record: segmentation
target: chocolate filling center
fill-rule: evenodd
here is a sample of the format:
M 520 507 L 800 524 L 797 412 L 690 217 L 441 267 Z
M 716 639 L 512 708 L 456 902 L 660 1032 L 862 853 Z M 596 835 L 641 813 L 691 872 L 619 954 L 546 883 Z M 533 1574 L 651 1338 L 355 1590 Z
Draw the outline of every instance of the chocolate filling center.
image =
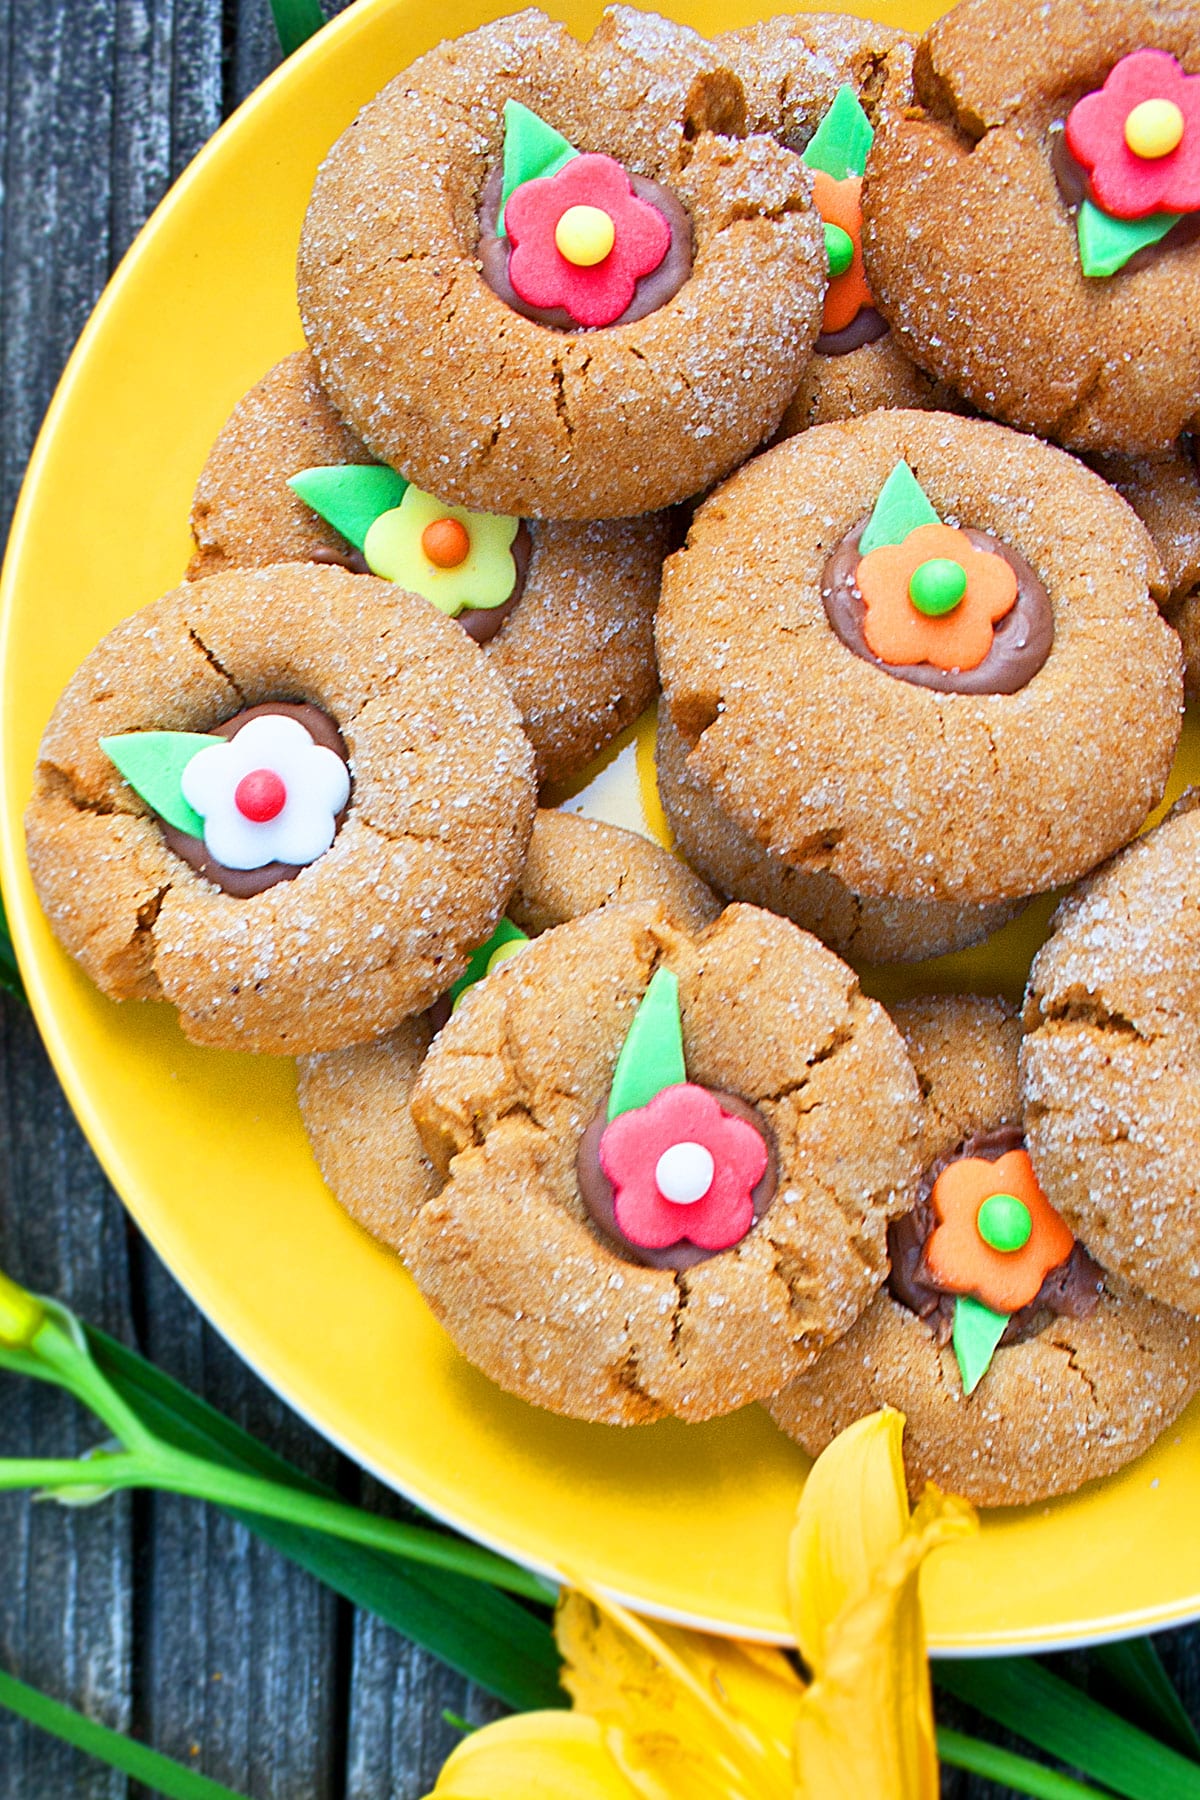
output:
M 526 585 L 533 544 L 528 525 L 522 519 L 510 549 L 515 568 L 515 580 L 511 593 L 505 601 L 493 608 L 466 608 L 455 616 L 455 620 L 476 643 L 483 644 L 496 637 L 517 606 Z M 363 553 L 350 545 L 344 553 L 329 549 L 316 550 L 309 559 L 313 563 L 343 567 L 352 573 L 373 574 Z
M 923 1175 L 914 1209 L 888 1226 L 888 1249 L 891 1266 L 887 1286 L 892 1298 L 927 1322 L 940 1348 L 951 1342 L 956 1295 L 936 1285 L 924 1261 L 924 1247 L 936 1224 L 931 1195 L 938 1176 L 950 1163 L 967 1157 L 993 1161 L 1012 1151 L 1025 1148 L 1022 1128 L 1006 1124 L 968 1137 L 955 1150 L 937 1159 Z M 1085 1317 L 1096 1307 L 1103 1286 L 1104 1272 L 1077 1241 L 1065 1261 L 1047 1273 L 1034 1300 L 1011 1315 L 1000 1342 L 1007 1345 L 1036 1335 L 1054 1316 Z
M 160 829 L 168 847 L 200 875 L 234 898 L 251 897 L 282 881 L 293 879 L 307 866 L 273 862 L 256 869 L 235 871 L 210 856 L 202 839 L 184 833 L 159 818 Z M 349 754 L 338 728 L 325 712 L 309 703 L 271 702 L 244 710 L 222 724 L 210 727 L 209 734 L 231 739 L 251 720 L 265 716 L 283 716 L 295 719 L 305 727 L 315 743 L 331 750 L 349 767 Z M 336 828 L 340 830 L 347 808 L 337 815 Z
M 970 694 L 1013 694 L 1028 684 L 1046 662 L 1053 644 L 1053 610 L 1045 588 L 1023 556 L 989 533 L 968 528 L 965 534 L 976 548 L 1002 556 L 1014 571 L 1018 585 L 1017 599 L 1008 613 L 995 624 L 992 646 L 983 661 L 972 670 L 943 670 L 928 664 L 899 665 L 884 662 L 870 650 L 863 631 L 866 609 L 855 579 L 860 558 L 858 544 L 869 520 L 863 519 L 840 541 L 826 563 L 822 577 L 822 599 L 829 623 L 841 642 L 856 655 L 897 679 L 943 692 Z
M 693 243 L 690 215 L 672 190 L 646 177 L 629 175 L 635 196 L 651 205 L 666 218 L 672 236 L 667 254 L 657 268 L 637 280 L 630 306 L 604 330 L 634 322 L 659 309 L 677 293 L 692 273 Z M 477 252 L 486 284 L 512 310 L 533 321 L 569 334 L 589 329 L 579 325 L 565 308 L 539 309 L 522 300 L 513 287 L 508 274 L 510 240 L 495 233 L 503 181 L 502 167 L 494 166 L 483 187 L 479 208 L 479 234 Z
M 815 354 L 835 356 L 846 355 L 884 336 L 889 330 L 888 322 L 874 307 L 863 306 L 850 323 L 837 332 L 819 334 L 814 345 Z
M 577 1154 L 576 1169 L 579 1192 L 599 1236 L 625 1260 L 654 1268 L 686 1269 L 725 1252 L 706 1249 L 685 1240 L 658 1250 L 634 1244 L 624 1236 L 616 1222 L 614 1190 L 599 1161 L 599 1144 L 608 1122 L 607 1097 L 582 1136 Z M 726 1092 L 704 1087 L 725 1112 L 741 1118 L 754 1127 L 766 1144 L 769 1159 L 764 1173 L 752 1192 L 753 1218 L 746 1236 L 767 1212 L 775 1196 L 778 1180 L 778 1157 L 773 1134 L 759 1112 L 742 1099 Z

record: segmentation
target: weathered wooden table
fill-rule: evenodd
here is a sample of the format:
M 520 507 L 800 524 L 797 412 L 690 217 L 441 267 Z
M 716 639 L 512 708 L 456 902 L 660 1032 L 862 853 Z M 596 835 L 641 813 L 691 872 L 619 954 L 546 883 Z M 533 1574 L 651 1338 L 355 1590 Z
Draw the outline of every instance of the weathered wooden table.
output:
M 498 1709 L 433 1660 L 330 1595 L 219 1513 L 171 1498 L 132 1496 L 77 1512 L 0 1496 L 0 1666 L 259 1800 L 408 1800 L 425 1792 L 457 1734 L 441 1718 L 444 1707 L 479 1721 Z M 33 440 L 64 360 L 113 267 L 168 185 L 278 58 L 267 0 L 0 0 L 0 88 L 5 106 L 0 144 L 0 522 L 6 527 Z M 0 999 L 0 1266 L 129 1342 L 348 1497 L 386 1504 L 386 1496 L 289 1413 L 213 1334 L 131 1226 L 77 1128 L 22 1004 Z M 0 1713 L 0 1800 L 126 1800 L 131 1784 Z M 97 1435 L 71 1403 L 47 1389 L 0 1379 L 0 1454 L 57 1455 L 83 1452 Z M 1200 1629 L 1159 1640 L 1190 1705 L 1200 1702 Z M 943 1794 L 964 1800 L 999 1796 L 992 1784 L 946 1775 Z

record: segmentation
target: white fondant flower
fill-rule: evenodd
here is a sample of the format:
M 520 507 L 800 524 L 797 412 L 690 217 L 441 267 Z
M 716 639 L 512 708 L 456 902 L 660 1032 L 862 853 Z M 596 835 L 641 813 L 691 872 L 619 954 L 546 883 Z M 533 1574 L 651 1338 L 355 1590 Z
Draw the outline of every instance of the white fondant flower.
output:
M 230 869 L 254 870 L 274 861 L 303 866 L 317 860 L 333 843 L 337 816 L 350 796 L 349 770 L 335 752 L 316 743 L 300 721 L 284 715 L 266 715 L 247 722 L 230 741 L 203 749 L 185 765 L 180 782 L 185 799 L 204 820 L 204 842 L 210 856 Z

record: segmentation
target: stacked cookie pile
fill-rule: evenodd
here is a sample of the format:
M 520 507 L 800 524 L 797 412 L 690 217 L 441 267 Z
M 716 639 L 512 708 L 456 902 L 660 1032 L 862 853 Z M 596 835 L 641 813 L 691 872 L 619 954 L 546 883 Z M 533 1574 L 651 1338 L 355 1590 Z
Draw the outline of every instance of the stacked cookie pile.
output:
M 358 1222 L 396 1250 L 463 1352 L 510 1392 L 577 1418 L 619 1424 L 710 1418 L 757 1399 L 810 1451 L 883 1402 L 905 1408 L 909 1467 L 989 1505 L 1040 1499 L 1117 1468 L 1148 1445 L 1200 1386 L 1200 1253 L 1193 1129 L 1200 1117 L 1195 808 L 1136 838 L 1165 789 L 1177 745 L 1200 579 L 1200 497 L 1190 435 L 1200 424 L 1200 7 L 964 0 L 921 40 L 835 14 L 782 18 L 716 39 L 616 6 L 585 45 L 531 10 L 436 48 L 390 82 L 335 145 L 318 175 L 299 248 L 298 293 L 308 347 L 270 370 L 233 412 L 198 480 L 187 581 L 112 631 L 75 674 L 46 730 L 27 825 L 31 869 L 58 937 L 112 998 L 168 998 L 197 1043 L 301 1057 L 301 1113 L 328 1184 Z M 914 998 L 888 1016 L 844 959 L 912 962 L 982 940 L 1037 895 L 1072 885 L 1018 1011 L 980 996 Z M 657 782 L 679 857 L 612 827 L 537 808 L 538 790 L 581 774 L 661 687 Z

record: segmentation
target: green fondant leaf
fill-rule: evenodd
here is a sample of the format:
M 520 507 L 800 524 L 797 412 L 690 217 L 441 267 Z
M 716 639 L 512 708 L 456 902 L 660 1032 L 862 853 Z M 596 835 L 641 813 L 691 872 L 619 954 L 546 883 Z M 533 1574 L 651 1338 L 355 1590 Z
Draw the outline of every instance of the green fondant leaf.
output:
M 308 468 L 290 477 L 287 483 L 301 499 L 345 537 L 356 548 L 362 552 L 367 531 L 377 517 L 398 505 L 409 485 L 406 479 L 391 468 L 380 465 L 337 465 Z
M 952 1341 L 965 1395 L 970 1395 L 988 1369 L 996 1348 L 1009 1320 L 1009 1315 L 996 1313 L 970 1295 L 959 1295 L 955 1303 Z
M 513 192 L 527 181 L 552 176 L 579 154 L 569 141 L 532 111 L 519 102 L 508 100 L 504 107 L 505 128 L 502 171 L 501 201 L 496 223 L 497 236 L 505 235 L 505 208 Z
M 617 1059 L 608 1104 L 608 1120 L 646 1105 L 664 1088 L 687 1081 L 676 975 L 662 966 L 654 974 L 638 1006 Z
M 1123 219 L 1111 216 L 1086 199 L 1079 205 L 1077 216 L 1078 243 L 1082 270 L 1084 276 L 1102 278 L 1115 274 L 1141 249 L 1160 241 L 1180 219 L 1181 215 L 1176 213 L 1159 213 L 1140 219 Z
M 802 161 L 811 169 L 819 169 L 838 181 L 850 176 L 862 176 L 875 133 L 852 85 L 844 84 L 839 88 L 831 105 L 802 155 Z
M 506 918 L 501 918 L 492 935 L 473 953 L 463 974 L 451 987 L 449 991 L 452 1008 L 466 990 L 484 978 L 488 971 L 489 962 L 496 951 L 506 944 L 515 942 L 526 943 L 530 941 L 528 935 Z
M 190 836 L 203 836 L 203 820 L 183 797 L 180 786 L 182 771 L 197 753 L 208 746 L 225 742 L 225 738 L 206 734 L 162 731 L 127 734 L 99 739 L 100 746 L 127 782 L 165 822 Z
M 859 554 L 864 555 L 879 546 L 901 544 L 911 531 L 922 525 L 940 522 L 937 514 L 906 462 L 900 461 L 883 484 L 859 543 Z

